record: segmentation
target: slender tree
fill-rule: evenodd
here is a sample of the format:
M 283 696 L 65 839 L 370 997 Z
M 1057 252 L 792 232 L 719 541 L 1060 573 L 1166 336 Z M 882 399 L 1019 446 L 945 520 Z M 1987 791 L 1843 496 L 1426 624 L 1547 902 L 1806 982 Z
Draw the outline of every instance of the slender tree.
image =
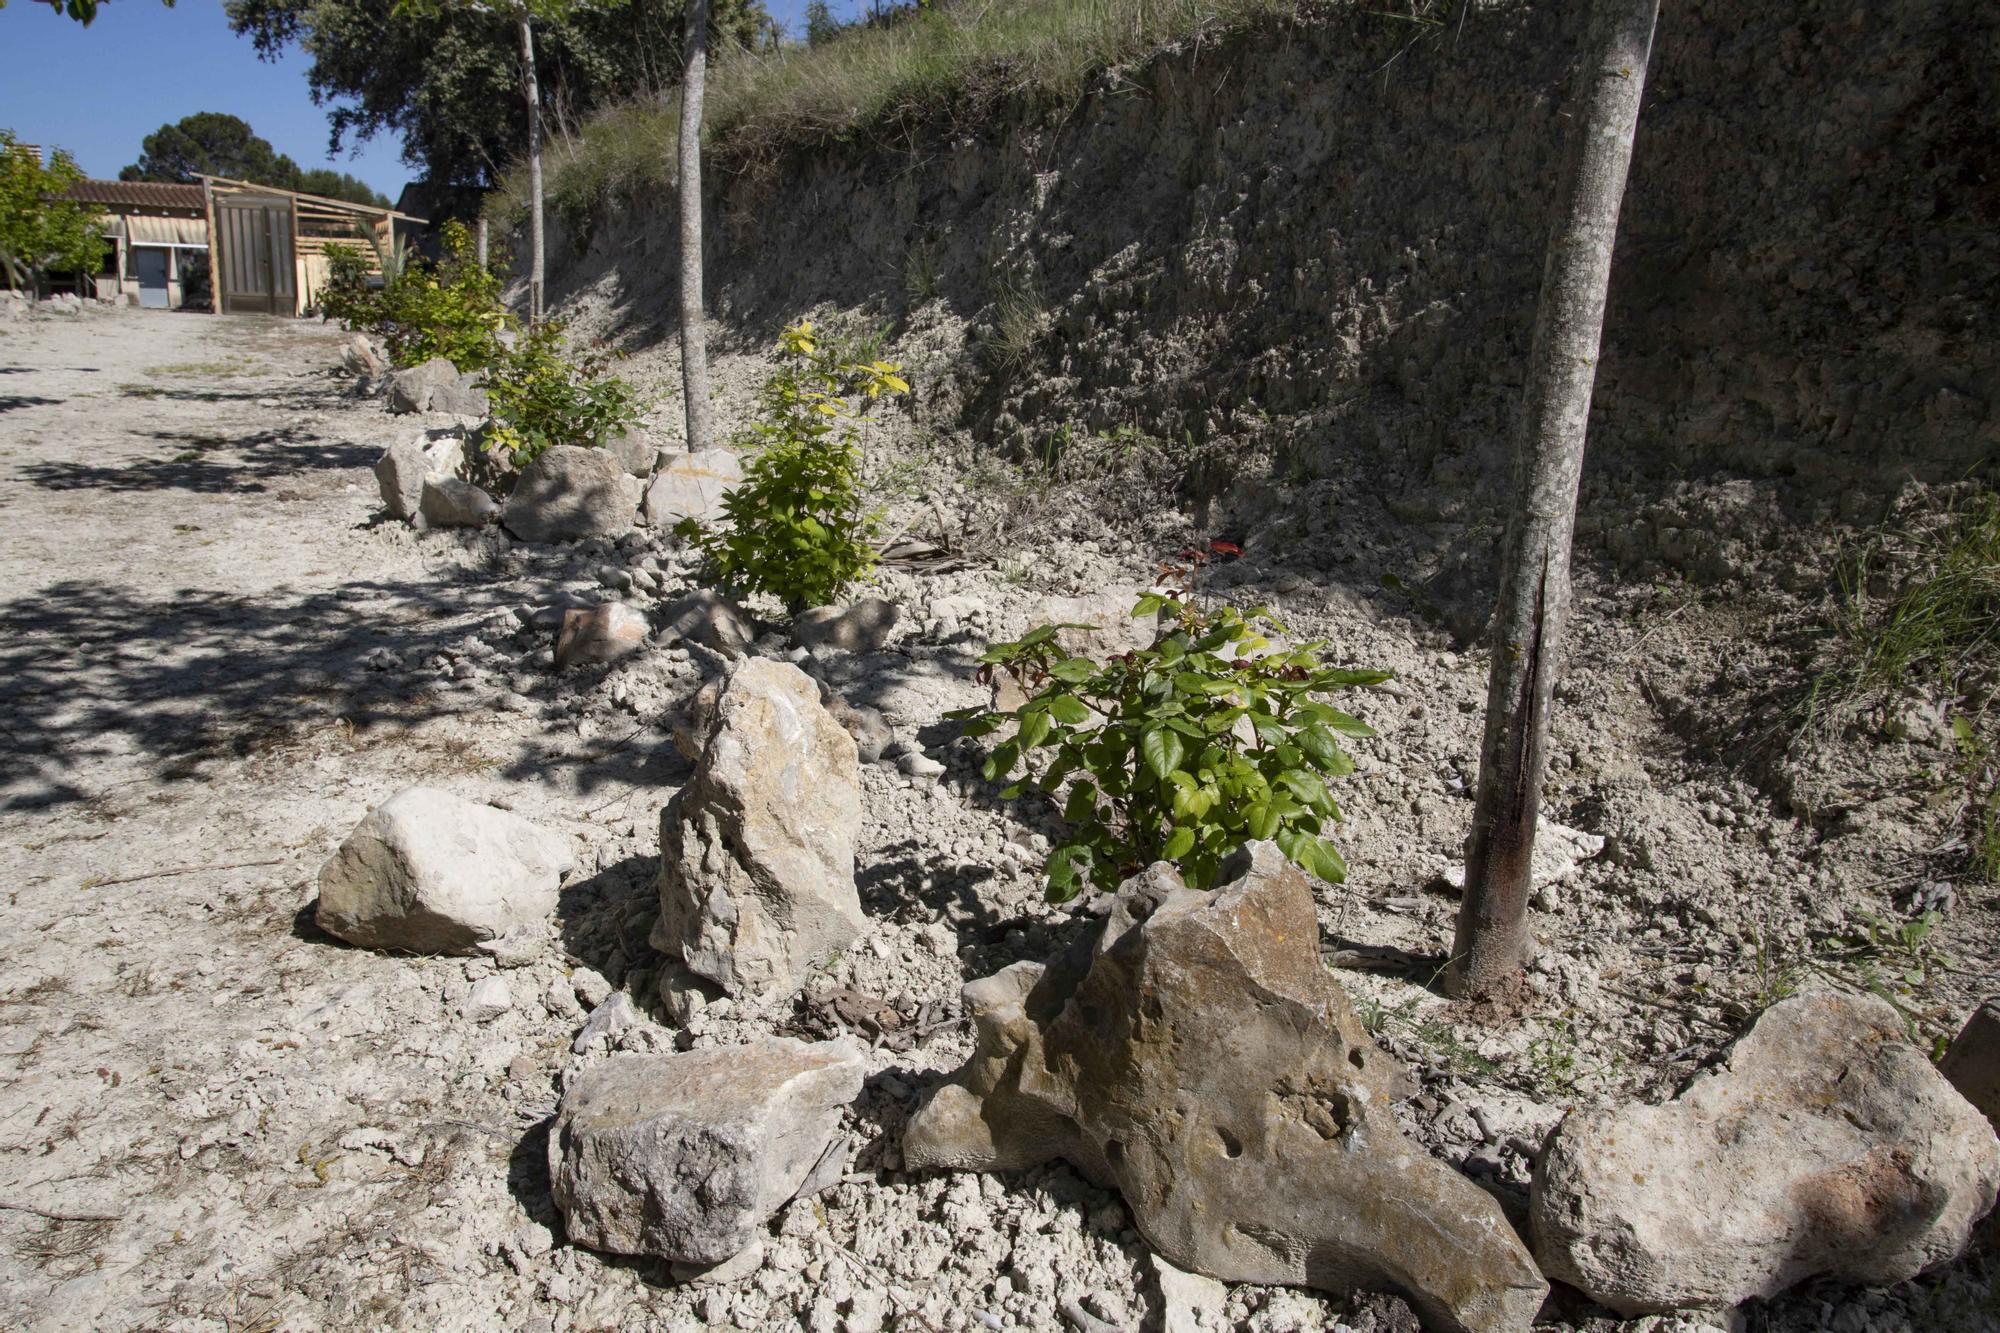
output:
M 691 452 L 709 447 L 711 432 L 703 300 L 703 239 L 701 167 L 701 134 L 707 51 L 709 0 L 690 0 L 687 9 L 686 61 L 679 132 L 679 192 L 681 263 L 681 340 L 687 445 Z
M 1504 545 L 1481 760 L 1465 887 L 1446 989 L 1457 998 L 1507 1003 L 1518 998 L 1527 947 L 1526 910 L 1554 686 L 1571 591 L 1569 565 L 1578 490 L 1616 233 L 1658 9 L 1658 0 L 1597 0 L 1571 122 L 1571 140 L 1545 265 L 1515 455 L 1516 506 Z
M 539 323 L 543 315 L 545 279 L 545 245 L 541 110 L 536 72 L 531 15 L 524 2 L 516 7 L 520 41 L 523 85 L 528 117 L 527 138 L 531 205 L 530 209 L 531 253 L 529 322 L 531 326 Z

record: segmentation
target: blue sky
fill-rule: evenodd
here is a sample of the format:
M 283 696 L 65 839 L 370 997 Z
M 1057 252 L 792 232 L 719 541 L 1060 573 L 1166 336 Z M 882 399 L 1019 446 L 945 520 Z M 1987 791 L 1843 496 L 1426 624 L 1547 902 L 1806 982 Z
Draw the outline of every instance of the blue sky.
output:
M 230 33 L 221 0 L 180 0 L 172 10 L 150 0 L 114 0 L 101 6 L 96 22 L 87 30 L 35 0 L 13 0 L 0 10 L 0 128 L 12 129 L 22 141 L 68 149 L 90 176 L 111 177 L 139 156 L 144 136 L 195 111 L 234 113 L 305 168 L 326 166 L 351 173 L 393 199 L 411 174 L 400 160 L 400 144 L 382 137 L 362 145 L 356 154 L 330 157 L 325 109 L 313 105 L 306 84 L 307 60 L 293 52 L 277 63 L 259 61 L 250 42 Z M 805 0 L 766 0 L 766 8 L 794 34 L 802 33 Z M 845 18 L 868 7 L 867 0 L 830 0 L 834 14 Z

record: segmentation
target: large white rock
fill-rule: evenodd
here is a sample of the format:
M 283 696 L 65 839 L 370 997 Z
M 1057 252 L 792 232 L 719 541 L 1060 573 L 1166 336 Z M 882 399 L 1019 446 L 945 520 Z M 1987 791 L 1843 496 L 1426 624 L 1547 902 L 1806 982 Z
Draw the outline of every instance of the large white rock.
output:
M 574 446 L 554 446 L 541 453 L 522 473 L 503 510 L 503 523 L 517 537 L 532 542 L 554 542 L 621 533 L 633 527 L 641 483 L 627 472 L 617 458 L 601 450 Z
M 1547 1286 L 1493 1197 L 1404 1137 L 1391 1104 L 1413 1086 L 1399 1063 L 1375 1046 L 1320 958 L 1317 913 L 1310 884 L 1272 842 L 1246 847 L 1230 882 L 1209 893 L 1189 890 L 1170 866 L 1160 862 L 1123 885 L 1098 936 L 1087 936 L 1045 965 L 1023 961 L 964 988 L 977 1039 L 971 1059 L 913 1116 L 904 1138 L 904 1162 L 913 1169 L 1014 1170 L 1062 1157 L 1101 1185 L 1118 1189 L 1152 1248 L 1179 1268 L 1229 1282 L 1309 1285 L 1329 1290 L 1399 1288 L 1423 1313 L 1427 1328 L 1463 1333 L 1521 1333 L 1547 1296 Z
M 576 864 L 568 841 L 518 816 L 420 785 L 402 790 L 363 819 L 320 871 L 317 922 L 325 931 L 364 947 L 416 953 L 466 954 L 522 925 L 540 921 L 554 911 L 561 879 Z
M 754 1244 L 767 1221 L 786 1201 L 838 1179 L 837 1139 L 842 1110 L 858 1096 L 865 1075 L 862 1053 L 848 1041 L 811 1044 L 774 1036 L 749 1044 L 662 1055 L 617 1055 L 585 1072 L 566 1093 L 548 1140 L 551 1191 L 573 1242 L 599 1250 L 656 1256 L 692 1264 L 720 1264 Z
M 1683 1309 L 1720 1308 L 1774 1295 L 1816 1276 L 1887 1286 L 1956 1256 L 2000 1189 L 2000 1146 L 1993 1129 L 1905 1037 L 1900 1017 L 1885 1001 L 1869 996 L 1817 994 L 1793 998 L 1771 1008 L 1729 1049 L 1723 1062 L 1664 1105 L 1573 1112 L 1552 1135 L 1535 1175 L 1531 1207 L 1536 1254 L 1544 1271 L 1626 1316 Z
M 723 520 L 722 500 L 726 492 L 742 484 L 744 478 L 740 458 L 732 448 L 713 448 L 692 453 L 677 450 L 661 452 L 660 466 L 646 490 L 643 505 L 643 521 L 650 525 L 669 528 L 686 517 L 710 525 Z
M 821 704 L 817 684 L 791 664 L 752 658 L 736 669 L 720 693 L 694 775 L 661 812 L 661 910 L 651 936 L 655 948 L 730 995 L 761 999 L 786 996 L 797 990 L 807 969 L 853 941 L 866 927 L 854 881 L 855 844 L 862 819 L 856 743 Z

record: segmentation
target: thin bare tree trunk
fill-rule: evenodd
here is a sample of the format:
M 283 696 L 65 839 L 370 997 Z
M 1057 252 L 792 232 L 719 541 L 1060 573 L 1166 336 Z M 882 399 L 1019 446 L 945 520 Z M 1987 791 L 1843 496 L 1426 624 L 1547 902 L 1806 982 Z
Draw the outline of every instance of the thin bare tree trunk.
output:
M 690 451 L 707 448 L 711 442 L 710 413 L 703 300 L 703 240 L 701 170 L 701 126 L 704 98 L 709 0 L 690 0 L 686 12 L 686 56 L 679 137 L 679 191 L 681 279 L 681 338 L 687 443 Z
M 531 205 L 530 323 L 539 324 L 544 311 L 545 251 L 543 206 L 542 139 L 541 114 L 531 23 L 528 15 L 524 10 L 519 18 L 524 88 L 528 113 L 528 147 Z
M 1570 595 L 1569 565 L 1578 490 L 1617 226 L 1658 9 L 1658 0 L 1597 0 L 1585 67 L 1574 103 L 1572 139 L 1546 261 L 1515 454 L 1516 505 L 1503 554 L 1484 736 L 1465 887 L 1446 990 L 1457 998 L 1507 1003 L 1518 998 L 1528 941 L 1526 912 L 1554 686 Z

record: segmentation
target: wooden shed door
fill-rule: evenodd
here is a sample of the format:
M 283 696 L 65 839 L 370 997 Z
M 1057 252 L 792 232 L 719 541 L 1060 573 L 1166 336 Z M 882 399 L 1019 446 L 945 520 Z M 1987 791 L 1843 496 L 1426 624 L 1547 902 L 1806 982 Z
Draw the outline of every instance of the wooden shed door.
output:
M 249 313 L 294 314 L 296 309 L 296 280 L 291 238 L 292 227 L 288 202 L 218 202 L 216 209 L 219 253 L 216 274 L 223 313 Z

